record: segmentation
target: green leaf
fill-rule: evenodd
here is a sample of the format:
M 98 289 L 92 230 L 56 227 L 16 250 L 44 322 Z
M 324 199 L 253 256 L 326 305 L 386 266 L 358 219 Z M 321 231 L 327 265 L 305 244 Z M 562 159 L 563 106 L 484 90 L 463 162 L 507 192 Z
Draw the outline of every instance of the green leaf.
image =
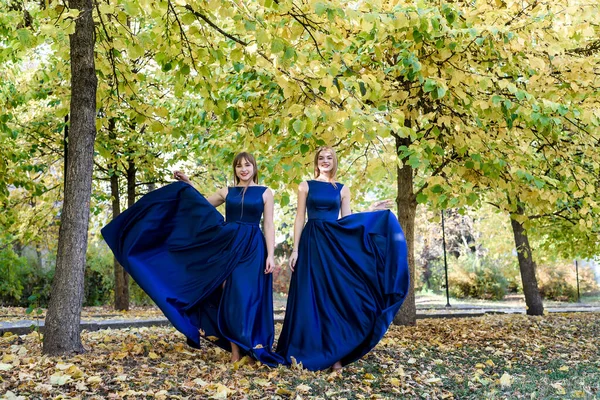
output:
M 303 133 L 306 127 L 306 122 L 300 119 L 296 119 L 293 123 L 292 126 L 295 132 L 299 134 Z
M 421 192 L 416 197 L 416 199 L 417 203 L 422 204 L 423 204 L 427 203 L 428 197 L 427 195 Z
M 296 53 L 295 49 L 293 47 L 289 46 L 285 48 L 284 59 L 291 59 L 295 57 Z
M 408 164 L 414 169 L 418 168 L 421 164 L 421 162 L 420 158 L 416 155 L 415 156 L 414 154 L 410 156 L 408 161 L 407 164 Z
M 431 92 L 434 91 L 437 87 L 437 83 L 436 81 L 431 79 L 427 79 L 424 85 L 423 89 L 425 93 Z
M 441 185 L 437 184 L 431 188 L 431 191 L 434 193 L 440 193 L 444 191 L 443 187 Z
M 285 44 L 281 39 L 277 38 L 276 38 L 272 41 L 271 46 L 271 51 L 274 53 L 278 53 L 284 50 L 285 48 Z
M 438 87 L 437 88 L 437 99 L 443 98 L 446 92 L 446 89 L 440 86 Z
M 328 9 L 328 8 L 327 4 L 321 2 L 317 2 L 316 4 L 315 2 L 315 13 L 319 16 L 323 15 Z

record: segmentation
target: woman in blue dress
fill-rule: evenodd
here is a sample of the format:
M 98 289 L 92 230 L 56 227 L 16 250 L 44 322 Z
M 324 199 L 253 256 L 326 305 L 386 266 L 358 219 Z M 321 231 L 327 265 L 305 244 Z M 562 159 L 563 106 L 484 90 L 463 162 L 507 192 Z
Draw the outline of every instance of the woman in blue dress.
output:
M 199 348 L 201 336 L 232 353 L 231 360 L 235 362 L 245 355 L 249 355 L 265 364 L 273 366 L 282 363 L 283 359 L 272 351 L 274 332 L 271 273 L 275 266 L 274 255 L 273 194 L 267 187 L 257 185 L 258 173 L 254 156 L 244 152 L 235 157 L 233 167 L 235 186 L 221 189 L 206 199 L 192 186 L 187 176 L 178 170 L 173 175 L 179 181 L 149 193 L 103 228 L 102 234 L 118 261 L 140 286 L 153 300 L 175 327 L 187 337 L 188 345 Z M 214 207 L 226 203 L 226 221 Z M 259 224 L 264 213 L 264 236 L 260 229 Z
M 297 213 L 294 228 L 294 245 L 289 264 L 293 271 L 282 332 L 278 340 L 277 351 L 289 363 L 296 361 L 309 370 L 321 370 L 331 367 L 334 371 L 360 358 L 371 350 L 384 335 L 408 292 L 409 274 L 406 244 L 402 230 L 394 214 L 389 211 L 382 211 L 351 214 L 349 189 L 336 181 L 337 159 L 334 150 L 328 146 L 317 150 L 314 162 L 314 178 L 299 185 Z M 308 212 L 308 220 L 305 225 L 305 213 Z

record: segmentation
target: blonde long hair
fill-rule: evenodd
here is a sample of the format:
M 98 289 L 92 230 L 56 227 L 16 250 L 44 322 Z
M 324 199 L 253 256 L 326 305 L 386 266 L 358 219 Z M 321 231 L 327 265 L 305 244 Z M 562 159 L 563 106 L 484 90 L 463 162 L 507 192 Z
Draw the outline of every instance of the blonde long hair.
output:
M 336 177 L 338 166 L 338 161 L 337 156 L 335 151 L 332 147 L 328 146 L 323 146 L 318 148 L 315 154 L 314 161 L 314 177 L 315 179 L 320 176 L 320 172 L 318 166 L 318 159 L 320 154 L 324 151 L 330 151 L 333 157 L 333 165 L 332 169 L 330 173 L 330 177 L 329 182 L 333 184 L 336 188 L 335 180 L 336 182 Z

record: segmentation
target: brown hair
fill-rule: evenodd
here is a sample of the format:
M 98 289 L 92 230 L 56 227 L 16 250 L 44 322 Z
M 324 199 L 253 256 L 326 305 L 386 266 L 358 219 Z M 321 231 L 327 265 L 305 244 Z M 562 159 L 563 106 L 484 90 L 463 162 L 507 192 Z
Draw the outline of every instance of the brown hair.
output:
M 323 146 L 318 148 L 315 154 L 314 161 L 314 178 L 317 178 L 320 174 L 318 166 L 318 159 L 321 152 L 326 151 L 330 151 L 333 157 L 333 162 L 334 164 L 332 168 L 330 177 L 330 181 L 335 187 L 335 182 L 338 165 L 337 155 L 335 151 L 332 147 L 328 146 Z
M 253 166 L 253 175 L 252 179 L 254 183 L 258 184 L 258 173 L 257 164 L 255 159 L 250 153 L 246 152 L 241 152 L 236 155 L 232 163 L 234 179 L 234 183 L 235 185 L 239 184 L 240 180 L 236 173 L 236 166 L 244 160 L 249 161 Z
M 250 153 L 246 152 L 239 152 L 235 157 L 232 164 L 233 169 L 234 181 L 234 185 L 238 186 L 240 180 L 236 173 L 236 166 L 245 160 L 249 161 L 253 166 L 253 174 L 252 179 L 254 183 L 258 184 L 258 173 L 257 164 L 255 159 Z M 244 202 L 245 194 L 247 190 L 248 186 L 245 186 L 242 192 L 242 196 L 241 203 L 242 205 L 240 218 L 244 217 L 243 216 L 244 208 Z

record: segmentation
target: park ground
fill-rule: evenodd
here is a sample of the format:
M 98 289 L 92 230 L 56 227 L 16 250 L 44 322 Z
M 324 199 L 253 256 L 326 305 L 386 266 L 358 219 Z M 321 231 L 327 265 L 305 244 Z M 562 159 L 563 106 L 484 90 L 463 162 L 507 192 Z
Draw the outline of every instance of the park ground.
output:
M 0 397 L 8 399 L 50 398 L 55 399 L 153 398 L 160 399 L 242 399 L 277 398 L 366 399 L 389 398 L 462 399 L 600 399 L 600 312 L 566 313 L 553 312 L 540 317 L 530 317 L 520 314 L 491 314 L 473 318 L 423 318 L 413 327 L 393 326 L 375 349 L 362 359 L 346 367 L 341 374 L 305 371 L 300 366 L 272 368 L 247 364 L 245 359 L 234 365 L 228 363 L 228 353 L 208 344 L 201 351 L 186 347 L 183 336 L 170 327 L 148 327 L 113 330 L 83 331 L 82 340 L 88 352 L 71 357 L 49 357 L 42 354 L 40 333 L 36 332 L 21 336 L 5 333 L 0 339 Z M 419 310 L 439 309 L 445 305 L 445 298 L 434 295 L 418 296 Z M 159 315 L 155 309 L 135 309 L 127 314 L 129 318 L 146 318 Z M 455 306 L 492 308 L 491 302 L 450 300 Z M 597 297 L 582 298 L 584 306 L 597 305 Z M 3 310 L 4 319 L 20 312 L 16 309 Z M 85 309 L 83 314 L 96 315 L 102 308 Z M 508 303 L 523 301 L 517 298 L 496 305 L 500 308 Z M 561 308 L 562 304 L 547 304 L 548 307 Z

